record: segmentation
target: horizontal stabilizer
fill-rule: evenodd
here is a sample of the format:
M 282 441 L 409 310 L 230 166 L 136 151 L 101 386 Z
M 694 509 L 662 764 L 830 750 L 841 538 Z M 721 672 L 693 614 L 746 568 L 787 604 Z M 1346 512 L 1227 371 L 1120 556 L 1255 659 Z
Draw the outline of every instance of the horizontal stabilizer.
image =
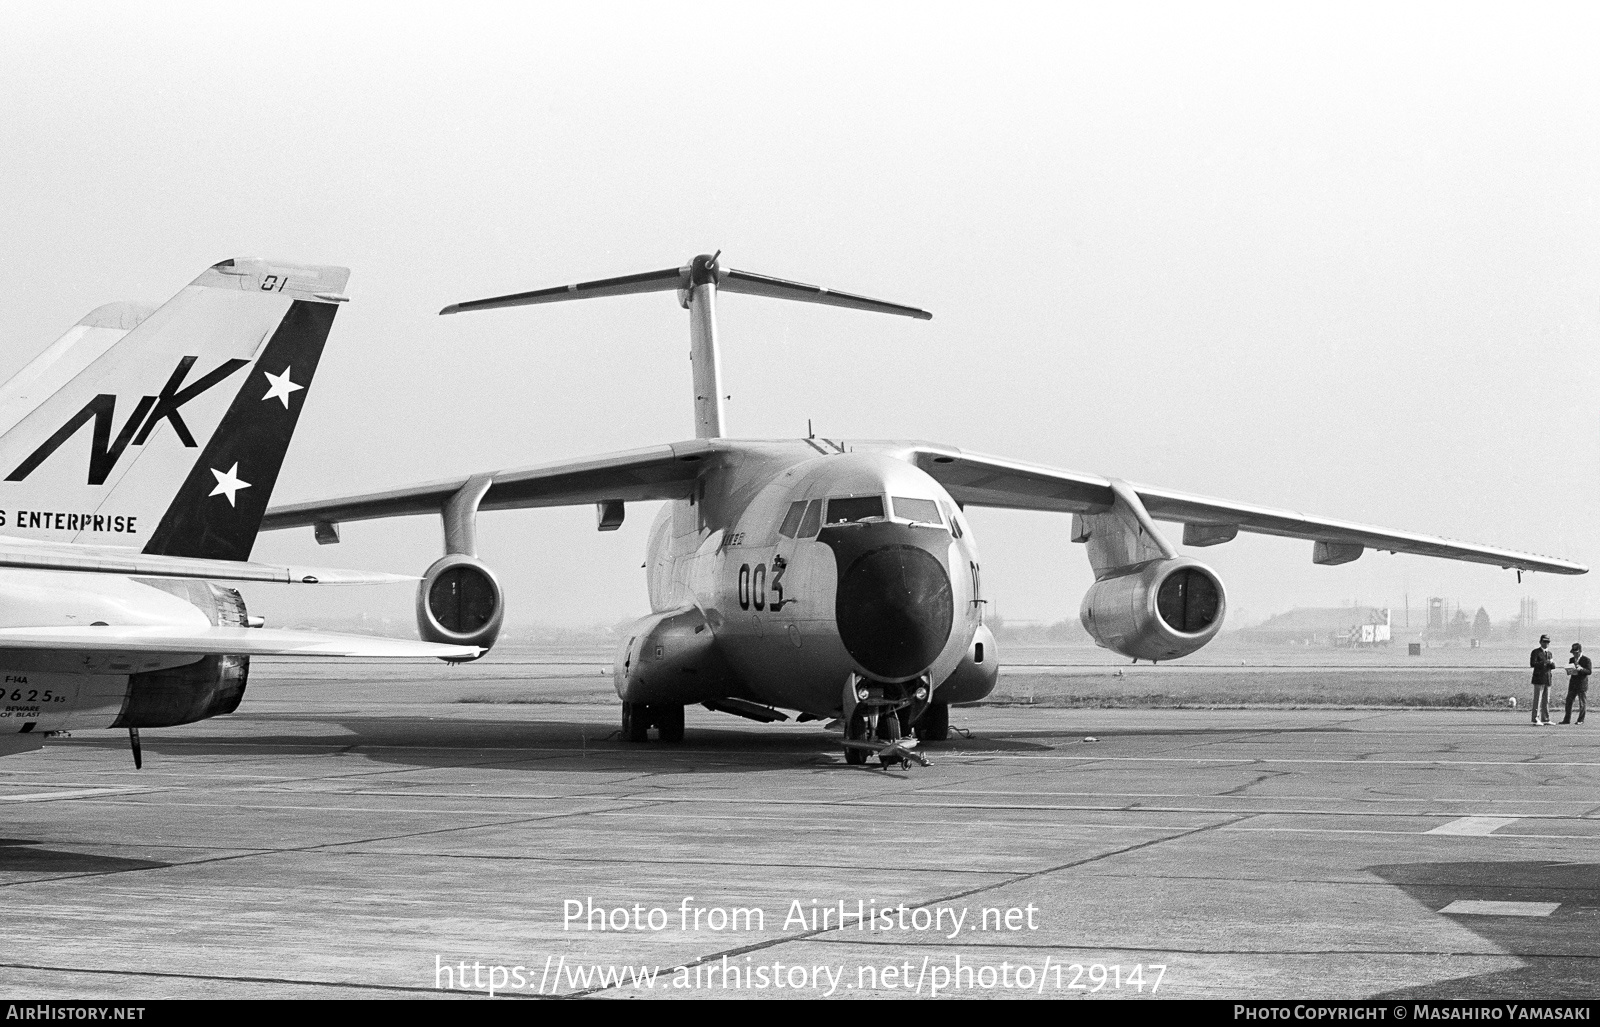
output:
M 439 312 L 445 314 L 591 298 L 613 297 L 654 292 L 686 291 L 701 284 L 714 284 L 720 291 L 914 317 L 927 321 L 933 314 L 921 309 L 724 267 L 717 263 L 715 257 L 700 257 L 686 266 L 511 294 L 449 305 Z
M 474 646 L 458 646 L 373 636 L 289 629 L 252 628 L 235 626 L 113 625 L 109 626 L 52 626 L 0 629 L 0 650 L 14 649 L 224 655 L 463 660 L 479 657 L 482 650 Z
M 687 273 L 685 269 L 674 268 L 563 286 L 547 288 L 454 304 L 443 308 L 439 313 L 444 314 L 590 298 L 602 298 L 675 290 L 686 287 Z
M 416 581 L 415 576 L 377 572 L 277 565 L 237 561 L 150 555 L 123 548 L 64 543 L 48 543 L 16 538 L 2 538 L 0 542 L 0 568 L 106 573 L 144 577 L 167 577 L 233 581 L 249 581 L 306 584 L 381 584 Z
M 932 313 L 921 309 L 831 290 L 821 287 L 779 279 L 726 268 L 719 284 L 720 291 L 819 304 L 867 311 L 901 315 L 931 321 Z

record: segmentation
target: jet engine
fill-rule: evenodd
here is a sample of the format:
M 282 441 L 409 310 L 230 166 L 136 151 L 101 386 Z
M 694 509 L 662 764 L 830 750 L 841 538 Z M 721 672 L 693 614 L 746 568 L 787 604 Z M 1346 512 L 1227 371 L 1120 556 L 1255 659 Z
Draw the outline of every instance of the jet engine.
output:
M 248 657 L 236 655 L 208 655 L 183 666 L 130 674 L 121 712 L 110 727 L 164 727 L 190 723 L 234 712 L 242 700 L 248 676 Z M 246 626 L 251 622 L 243 599 L 237 590 L 203 581 L 179 580 L 151 583 L 187 600 L 205 613 L 212 623 L 221 626 Z
M 474 557 L 456 553 L 444 556 L 426 571 L 418 588 L 416 607 L 419 634 L 423 640 L 440 643 L 478 646 L 486 650 L 492 646 L 501 628 L 504 615 L 503 591 L 492 571 Z
M 1080 612 L 1082 624 L 1099 645 L 1135 659 L 1168 660 L 1183 657 L 1200 649 L 1216 635 L 1224 620 L 1226 602 L 1223 587 L 1214 572 L 1200 562 L 1184 557 L 1149 562 L 1126 572 L 1100 578 L 1085 595 Z

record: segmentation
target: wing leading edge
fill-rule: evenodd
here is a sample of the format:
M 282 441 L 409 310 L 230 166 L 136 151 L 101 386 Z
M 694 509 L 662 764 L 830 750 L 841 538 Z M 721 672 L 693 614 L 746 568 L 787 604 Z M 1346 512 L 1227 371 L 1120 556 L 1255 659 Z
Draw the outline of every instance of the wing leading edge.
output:
M 285 505 L 268 510 L 262 521 L 263 531 L 329 523 L 440 512 L 444 504 L 476 478 L 491 479 L 478 507 L 481 511 L 580 505 L 613 501 L 634 502 L 687 498 L 707 458 L 719 448 L 713 443 L 686 442 L 614 454 L 453 479 L 346 498 Z
M 448 480 L 370 494 L 274 507 L 262 518 L 263 531 L 416 514 L 434 514 L 477 478 L 491 481 L 478 509 L 495 510 L 687 498 L 709 459 L 752 444 L 720 439 L 702 440 Z M 1129 483 L 1153 519 L 1185 524 L 1184 545 L 1205 546 L 1227 541 L 1241 531 L 1318 542 L 1317 563 L 1349 562 L 1368 549 L 1480 563 L 1516 570 L 1568 574 L 1587 573 L 1586 566 L 1561 559 L 1202 496 Z M 1068 513 L 1104 512 L 1114 500 L 1112 479 L 923 444 L 862 443 L 898 455 L 933 476 L 963 505 Z
M 1573 575 L 1587 573 L 1588 567 L 1566 560 L 1415 533 L 1383 528 L 1129 483 L 1153 519 L 1185 524 L 1184 544 L 1204 546 L 1227 541 L 1240 531 L 1319 542 L 1317 563 L 1340 563 L 1352 560 L 1368 549 L 1486 564 L 1508 569 Z M 914 446 L 907 457 L 941 483 L 959 503 L 976 506 L 1069 513 L 1104 512 L 1113 502 L 1111 479 L 963 452 L 953 447 Z
M 481 648 L 361 635 L 291 629 L 254 628 L 231 626 L 113 625 L 105 626 L 55 626 L 0 628 L 0 650 L 31 650 L 263 656 L 285 656 L 462 660 L 481 656 Z

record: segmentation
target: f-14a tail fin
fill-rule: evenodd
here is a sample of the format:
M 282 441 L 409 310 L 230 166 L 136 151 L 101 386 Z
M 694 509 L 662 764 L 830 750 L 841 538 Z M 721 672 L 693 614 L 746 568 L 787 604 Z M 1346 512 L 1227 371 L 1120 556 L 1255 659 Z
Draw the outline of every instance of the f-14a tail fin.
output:
M 247 560 L 317 366 L 349 273 L 347 269 L 258 260 L 226 260 L 208 269 L 175 297 L 154 311 L 123 303 L 99 308 L 0 389 L 0 532 L 49 540 L 129 546 L 151 554 L 218 559 Z

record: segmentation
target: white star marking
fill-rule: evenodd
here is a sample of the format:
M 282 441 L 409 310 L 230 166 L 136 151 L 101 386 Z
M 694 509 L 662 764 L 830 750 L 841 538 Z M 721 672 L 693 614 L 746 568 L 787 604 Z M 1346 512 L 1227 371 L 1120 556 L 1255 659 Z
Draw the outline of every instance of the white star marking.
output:
M 277 375 L 262 371 L 271 384 L 266 394 L 262 397 L 264 401 L 274 398 L 278 398 L 287 410 L 290 394 L 294 391 L 302 390 L 304 386 L 295 384 L 290 377 L 292 367 L 286 366 L 281 374 Z
M 243 481 L 237 477 L 238 464 L 236 461 L 226 473 L 215 469 L 211 471 L 217 480 L 217 484 L 209 496 L 225 494 L 231 506 L 236 506 L 236 494 L 238 490 L 250 487 L 250 483 Z

